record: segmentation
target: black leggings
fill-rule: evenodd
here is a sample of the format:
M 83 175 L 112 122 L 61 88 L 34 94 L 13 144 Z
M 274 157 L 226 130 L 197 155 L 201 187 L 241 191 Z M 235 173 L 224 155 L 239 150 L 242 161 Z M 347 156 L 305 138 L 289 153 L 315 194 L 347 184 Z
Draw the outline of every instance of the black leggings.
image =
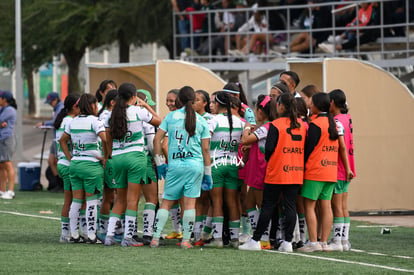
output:
M 291 242 L 293 237 L 293 233 L 296 221 L 296 200 L 300 186 L 299 184 L 266 184 L 265 182 L 263 193 L 263 199 L 259 218 L 256 230 L 253 235 L 253 239 L 256 241 L 259 241 L 262 235 L 268 227 L 270 219 L 271 219 L 273 212 L 277 206 L 277 201 L 282 193 L 284 206 L 285 216 L 285 241 Z

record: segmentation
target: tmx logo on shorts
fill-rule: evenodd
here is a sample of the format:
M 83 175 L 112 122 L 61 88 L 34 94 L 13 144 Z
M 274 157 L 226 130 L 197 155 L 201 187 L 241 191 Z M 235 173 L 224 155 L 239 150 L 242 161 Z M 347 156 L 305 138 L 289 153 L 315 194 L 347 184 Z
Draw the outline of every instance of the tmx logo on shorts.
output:
M 213 161 L 212 162 L 212 167 L 213 165 L 216 169 L 219 166 L 236 165 L 234 166 L 241 167 L 241 168 L 245 166 L 245 164 L 242 159 L 242 158 L 237 156 L 226 154 L 218 156 L 216 154 L 216 150 L 215 148 L 211 157 Z

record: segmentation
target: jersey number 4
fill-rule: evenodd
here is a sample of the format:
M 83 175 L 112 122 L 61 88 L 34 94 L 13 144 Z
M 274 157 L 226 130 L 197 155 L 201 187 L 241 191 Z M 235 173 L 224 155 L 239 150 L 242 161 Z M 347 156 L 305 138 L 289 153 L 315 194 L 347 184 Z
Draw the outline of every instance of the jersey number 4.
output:
M 181 133 L 178 137 L 178 132 L 176 129 L 175 134 L 175 139 L 178 140 L 178 143 L 180 146 L 183 140 L 184 139 L 182 134 Z M 187 136 L 186 143 L 184 144 L 188 145 L 189 141 L 189 138 L 191 137 Z

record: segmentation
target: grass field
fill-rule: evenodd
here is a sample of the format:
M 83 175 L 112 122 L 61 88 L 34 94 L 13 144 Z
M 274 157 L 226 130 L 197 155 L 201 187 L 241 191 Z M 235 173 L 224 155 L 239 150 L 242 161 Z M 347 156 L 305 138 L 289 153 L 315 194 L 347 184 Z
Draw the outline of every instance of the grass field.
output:
M 0 200 L 0 274 L 92 274 L 96 273 L 133 274 L 273 274 L 295 273 L 364 274 L 385 274 L 407 272 L 414 272 L 414 228 L 392 227 L 392 233 L 385 235 L 380 234 L 381 227 L 360 227 L 368 223 L 360 222 L 352 222 L 351 233 L 352 252 L 293 253 L 289 254 L 274 251 L 264 252 L 248 252 L 227 248 L 221 249 L 197 248 L 189 250 L 183 250 L 176 246 L 174 241 L 168 241 L 166 246 L 156 249 L 145 247 L 105 247 L 101 245 L 73 244 L 62 244 L 58 242 L 60 234 L 60 212 L 63 200 L 63 193 L 55 194 L 47 192 L 16 192 L 16 198 L 12 200 Z M 169 233 L 171 228 L 168 221 L 165 233 Z M 139 206 L 141 212 L 144 205 Z

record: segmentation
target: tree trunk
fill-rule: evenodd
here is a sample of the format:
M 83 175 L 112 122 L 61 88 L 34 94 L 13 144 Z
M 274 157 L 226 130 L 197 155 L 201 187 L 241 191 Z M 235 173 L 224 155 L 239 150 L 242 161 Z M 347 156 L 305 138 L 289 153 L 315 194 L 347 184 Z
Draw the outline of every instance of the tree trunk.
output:
M 118 35 L 119 53 L 119 62 L 122 63 L 127 63 L 129 62 L 130 54 L 129 49 L 130 51 L 130 46 L 128 42 L 126 40 L 123 31 L 120 31 L 119 35 Z
M 173 47 L 173 37 L 172 34 L 170 39 L 163 40 L 162 42 L 164 43 L 162 43 L 167 50 L 169 54 L 169 58 L 173 60 L 175 56 L 174 50 Z
M 29 102 L 28 107 L 28 112 L 29 116 L 34 115 L 36 112 L 35 96 L 34 95 L 33 72 L 31 71 L 25 71 L 24 73 L 27 80 L 28 88 L 28 98 Z
M 79 65 L 85 51 L 85 47 L 79 50 L 70 49 L 72 50 L 64 51 L 63 54 L 66 60 L 68 67 L 68 93 L 82 93 L 84 89 L 81 89 L 78 76 L 79 74 Z

